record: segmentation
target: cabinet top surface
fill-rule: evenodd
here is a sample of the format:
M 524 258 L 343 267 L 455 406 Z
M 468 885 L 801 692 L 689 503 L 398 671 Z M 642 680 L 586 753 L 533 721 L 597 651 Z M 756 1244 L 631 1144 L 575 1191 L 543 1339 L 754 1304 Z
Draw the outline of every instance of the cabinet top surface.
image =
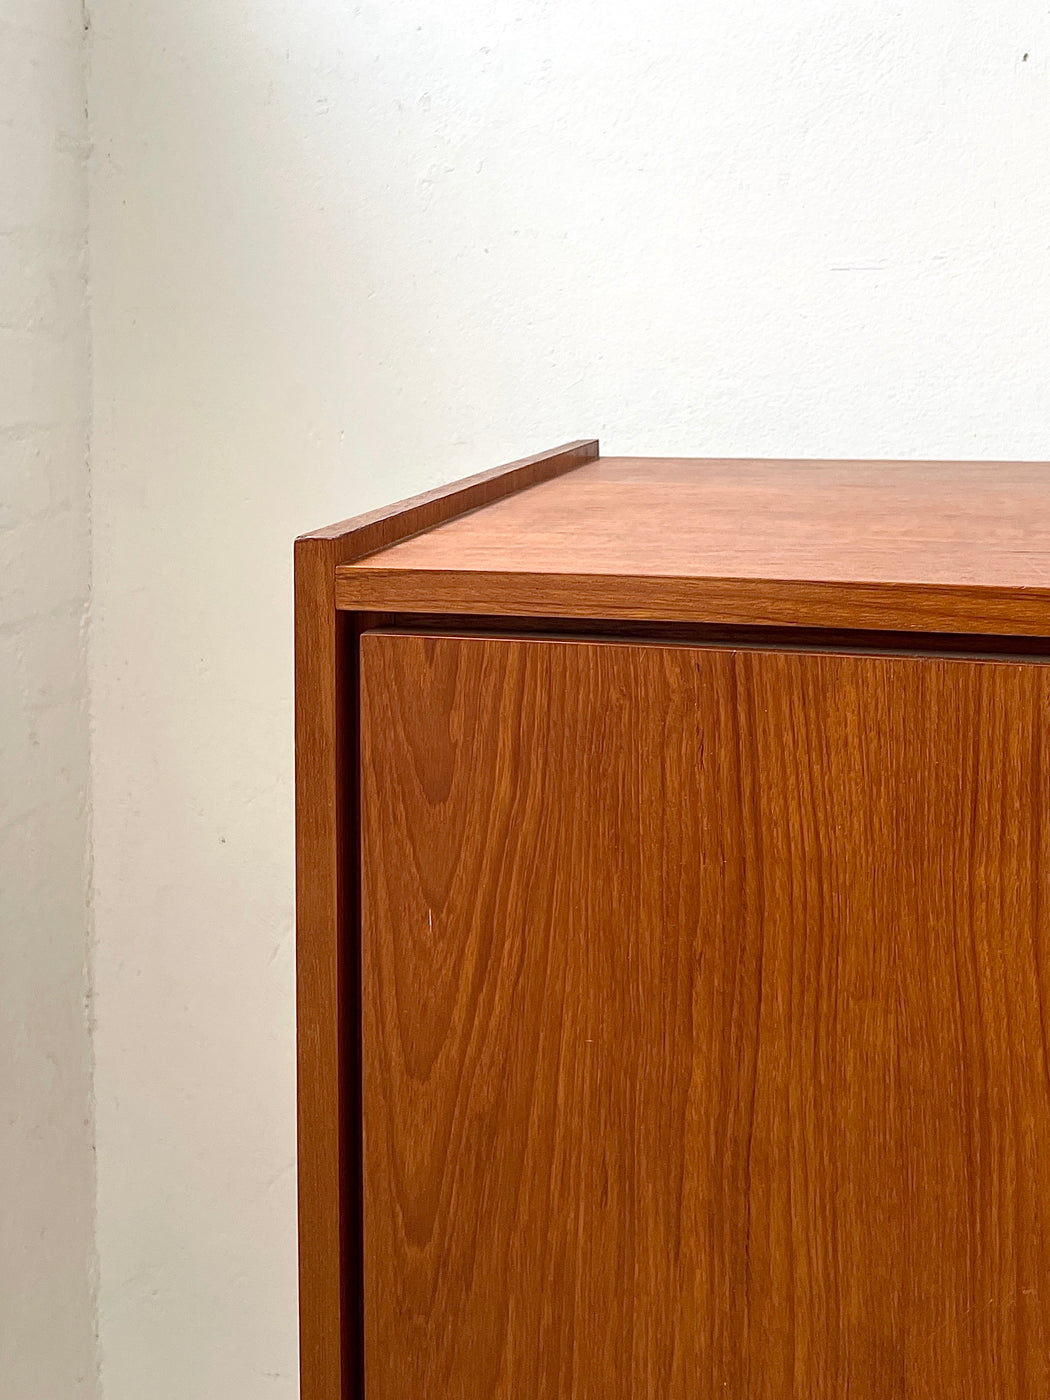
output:
M 864 618 L 792 616 L 758 608 L 754 620 L 1050 634 L 1050 464 L 1007 462 L 895 462 L 601 457 L 340 567 L 339 605 L 422 608 L 425 589 L 435 589 L 434 611 L 476 609 L 536 612 L 539 606 L 517 607 L 545 584 L 553 593 L 547 610 L 594 616 L 722 616 L 724 620 L 753 620 L 682 601 L 702 588 L 740 590 L 745 583 L 781 596 L 787 588 L 862 592 L 871 615 Z M 939 611 L 913 621 L 916 598 L 936 597 Z M 953 599 L 967 601 L 956 627 L 948 617 Z M 588 590 L 604 590 L 605 600 L 573 605 Z M 983 602 L 991 611 L 978 626 L 967 614 Z M 1020 621 L 1010 599 L 1030 613 Z M 678 611 L 668 607 L 674 589 Z
M 699 459 L 607 457 L 524 490 L 375 553 L 351 566 L 355 571 L 384 570 L 551 573 L 956 584 L 1050 587 L 1050 464 L 995 462 L 896 462 Z

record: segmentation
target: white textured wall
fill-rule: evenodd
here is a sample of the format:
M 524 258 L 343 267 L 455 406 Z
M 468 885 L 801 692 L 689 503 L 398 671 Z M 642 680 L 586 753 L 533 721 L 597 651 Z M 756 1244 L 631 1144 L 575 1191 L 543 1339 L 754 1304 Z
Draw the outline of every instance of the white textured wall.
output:
M 85 101 L 81 9 L 77 0 L 0 0 L 0 1106 L 0 1400 L 85 1400 L 97 1394 L 92 1290 L 94 1177 L 90 1115 L 90 1057 L 87 1025 L 88 737 L 83 626 L 89 579 L 87 464 L 89 369 L 84 263 L 87 214 Z
M 298 531 L 570 436 L 600 434 L 608 451 L 1050 457 L 1050 17 L 1043 0 L 926 0 L 926 4 L 653 0 L 93 0 L 95 437 L 94 447 L 99 1226 L 105 1400 L 247 1400 L 295 1395 L 290 539 Z

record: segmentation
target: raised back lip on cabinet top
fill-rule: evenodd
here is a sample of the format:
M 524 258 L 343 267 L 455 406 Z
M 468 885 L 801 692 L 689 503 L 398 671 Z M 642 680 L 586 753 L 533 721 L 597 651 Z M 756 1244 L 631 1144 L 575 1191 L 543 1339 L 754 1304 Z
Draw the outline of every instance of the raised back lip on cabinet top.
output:
M 402 523 L 370 550 L 336 568 L 336 604 L 343 609 L 503 616 L 584 618 L 1036 636 L 1050 636 L 1050 464 L 1033 462 L 805 460 L 800 459 L 599 457 L 595 443 L 581 441 L 483 476 L 485 499 L 472 499 L 469 480 L 416 500 L 443 501 L 439 520 L 409 515 L 416 501 L 389 508 L 382 519 Z

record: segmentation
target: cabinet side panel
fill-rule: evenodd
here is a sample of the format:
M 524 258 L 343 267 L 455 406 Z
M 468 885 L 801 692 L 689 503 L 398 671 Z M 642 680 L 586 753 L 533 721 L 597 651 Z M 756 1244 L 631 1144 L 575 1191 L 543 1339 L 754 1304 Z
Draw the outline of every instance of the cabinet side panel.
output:
M 351 884 L 356 864 L 353 850 L 346 849 L 352 781 L 345 751 L 348 726 L 353 731 L 352 714 L 346 710 L 345 673 L 350 665 L 348 638 L 352 620 L 336 614 L 333 597 L 335 546 L 328 540 L 298 540 L 295 558 L 296 867 L 300 1388 L 303 1400 L 357 1400 L 360 1354 L 352 1263 L 357 1250 L 359 1192 L 355 1154 L 346 1133 L 347 1107 L 357 1114 L 356 1036 L 347 1002 L 346 953 L 355 947 Z
M 1050 1275 L 1050 1105 L 1043 1038 L 1047 839 L 1041 745 L 1048 697 L 1045 668 L 1003 663 L 753 652 L 628 644 L 370 634 L 362 639 L 362 968 L 366 1377 L 369 1400 L 645 1397 L 652 1400 L 1022 1399 L 1045 1392 Z

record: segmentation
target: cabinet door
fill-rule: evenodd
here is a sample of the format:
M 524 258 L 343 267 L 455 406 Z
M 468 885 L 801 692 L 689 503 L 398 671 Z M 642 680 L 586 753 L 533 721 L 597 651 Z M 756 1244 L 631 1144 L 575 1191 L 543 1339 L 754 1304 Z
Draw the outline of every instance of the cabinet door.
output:
M 1050 1151 L 1047 732 L 1050 669 L 1034 664 L 586 642 L 370 633 L 363 638 L 361 726 L 365 1360 L 367 1400 L 957 1400 L 1030 1400 L 1050 1394 Z

